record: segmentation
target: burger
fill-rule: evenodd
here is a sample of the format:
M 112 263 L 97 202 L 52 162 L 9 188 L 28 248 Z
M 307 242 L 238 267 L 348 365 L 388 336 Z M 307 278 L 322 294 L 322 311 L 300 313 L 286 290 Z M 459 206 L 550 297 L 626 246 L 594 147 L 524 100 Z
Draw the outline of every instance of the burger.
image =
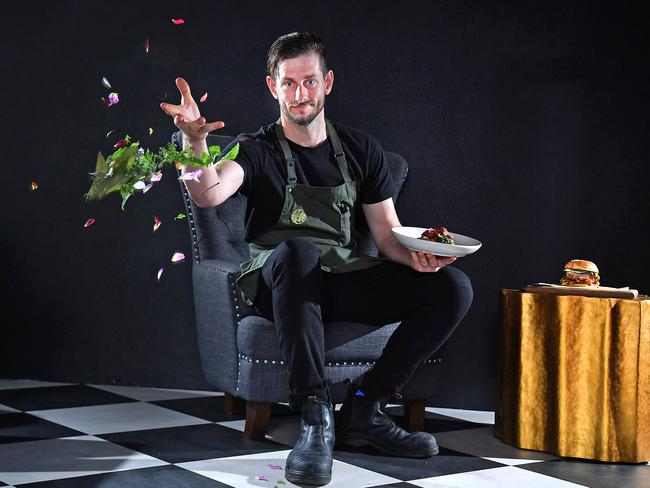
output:
M 437 242 L 448 244 L 454 244 L 454 239 L 453 235 L 449 233 L 445 227 L 441 226 L 442 227 L 430 228 L 426 229 L 421 235 L 419 239 Z
M 560 280 L 560 284 L 565 286 L 584 287 L 596 287 L 600 286 L 600 279 L 598 267 L 592 261 L 586 260 L 575 259 L 566 263 L 564 267 L 565 276 Z

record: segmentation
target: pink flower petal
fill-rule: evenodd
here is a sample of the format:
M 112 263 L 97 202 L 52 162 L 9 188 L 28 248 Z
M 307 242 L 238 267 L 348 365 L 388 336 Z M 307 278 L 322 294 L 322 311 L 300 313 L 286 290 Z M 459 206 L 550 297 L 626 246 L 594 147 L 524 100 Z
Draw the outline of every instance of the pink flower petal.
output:
M 152 188 L 153 184 L 154 183 L 148 183 L 143 189 L 143 194 L 150 190 Z
M 161 172 L 157 172 L 159 173 L 155 173 L 151 176 L 149 181 L 154 182 L 159 182 L 162 178 L 163 176 Z
M 282 470 L 282 466 L 273 464 L 268 464 L 269 468 L 275 470 Z
M 264 476 L 266 475 L 262 474 L 260 475 L 256 475 L 255 478 L 257 480 L 266 481 L 270 481 Z
M 38 184 L 36 182 L 32 181 L 30 186 L 31 190 L 32 191 L 36 190 L 38 188 Z
M 181 18 L 177 19 L 172 19 L 172 22 L 176 25 L 184 24 L 186 22 Z
M 94 219 L 96 218 L 90 218 L 85 222 L 84 227 L 85 228 L 87 228 L 94 224 L 96 220 Z
M 106 98 L 102 97 L 101 100 L 102 104 L 107 107 L 110 107 L 111 104 Z
M 200 168 L 195 171 L 186 172 L 178 178 L 181 180 L 187 181 L 192 180 L 197 182 L 201 181 L 198 179 L 202 176 L 203 172 L 204 171 Z
M 185 260 L 185 256 L 184 254 L 180 252 L 175 252 L 171 259 L 172 264 L 173 263 L 177 263 L 182 262 Z
M 158 271 L 157 276 L 157 281 L 160 281 L 161 276 L 164 270 L 164 268 L 160 268 Z
M 150 48 L 150 40 L 151 39 L 147 38 L 145 40 L 145 52 L 148 53 Z
M 154 232 L 160 227 L 161 223 L 162 223 L 160 218 L 158 216 L 154 215 L 153 214 L 153 219 L 154 223 L 153 226 L 153 230 Z
M 200 102 L 204 102 L 206 101 L 208 97 L 208 93 L 206 92 L 201 96 L 200 101 Z
M 126 146 L 127 144 L 128 146 L 128 141 L 127 141 L 124 139 L 120 139 L 113 147 L 118 149 Z
M 118 93 L 114 92 L 113 92 L 108 95 L 108 100 L 111 106 L 112 105 L 119 103 L 119 98 Z

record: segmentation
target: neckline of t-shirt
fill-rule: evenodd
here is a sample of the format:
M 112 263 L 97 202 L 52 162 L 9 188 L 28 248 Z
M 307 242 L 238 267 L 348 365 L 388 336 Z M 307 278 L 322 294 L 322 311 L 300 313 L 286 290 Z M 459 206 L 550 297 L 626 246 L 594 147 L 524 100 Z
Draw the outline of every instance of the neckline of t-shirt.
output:
M 315 146 L 311 147 L 301 145 L 297 143 L 288 139 L 287 140 L 289 143 L 291 145 L 302 150 L 309 151 L 317 150 L 321 149 L 329 144 L 329 138 L 327 138 Z

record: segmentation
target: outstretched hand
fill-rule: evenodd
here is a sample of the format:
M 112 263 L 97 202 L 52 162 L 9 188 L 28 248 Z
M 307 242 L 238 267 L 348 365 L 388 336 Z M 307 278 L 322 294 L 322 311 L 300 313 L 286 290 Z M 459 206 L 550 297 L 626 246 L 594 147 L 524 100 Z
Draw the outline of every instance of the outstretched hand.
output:
M 428 253 L 410 250 L 411 259 L 410 262 L 410 266 L 417 271 L 422 272 L 437 272 L 442 268 L 454 262 L 458 257 L 446 257 L 438 256 Z
M 179 77 L 175 81 L 181 95 L 181 105 L 175 105 L 164 102 L 160 104 L 161 109 L 167 114 L 174 117 L 174 123 L 191 142 L 200 142 L 206 138 L 208 133 L 226 126 L 223 121 L 218 121 L 207 123 L 206 119 L 202 117 L 197 104 L 191 94 L 189 85 L 183 78 Z

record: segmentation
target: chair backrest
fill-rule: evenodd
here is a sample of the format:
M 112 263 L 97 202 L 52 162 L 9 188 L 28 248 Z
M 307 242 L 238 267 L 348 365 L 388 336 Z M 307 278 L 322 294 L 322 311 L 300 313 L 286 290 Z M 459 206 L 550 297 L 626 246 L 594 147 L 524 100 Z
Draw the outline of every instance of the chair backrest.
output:
M 197 207 L 189 196 L 184 184 L 180 182 L 181 189 L 185 206 L 192 242 L 193 261 L 198 263 L 203 260 L 216 259 L 224 260 L 238 265 L 249 258 L 248 245 L 244 239 L 246 197 L 238 192 L 222 204 L 216 207 L 204 208 Z M 408 172 L 408 164 L 401 155 L 390 152 L 385 152 L 396 188 L 393 199 L 396 202 Z M 370 232 L 364 229 L 355 231 L 354 236 L 358 243 L 360 250 L 369 255 L 377 255 L 377 249 Z M 233 136 L 209 135 L 207 141 L 208 146 L 217 145 L 224 149 L 232 140 Z M 173 134 L 172 141 L 179 149 L 183 146 L 180 131 Z

